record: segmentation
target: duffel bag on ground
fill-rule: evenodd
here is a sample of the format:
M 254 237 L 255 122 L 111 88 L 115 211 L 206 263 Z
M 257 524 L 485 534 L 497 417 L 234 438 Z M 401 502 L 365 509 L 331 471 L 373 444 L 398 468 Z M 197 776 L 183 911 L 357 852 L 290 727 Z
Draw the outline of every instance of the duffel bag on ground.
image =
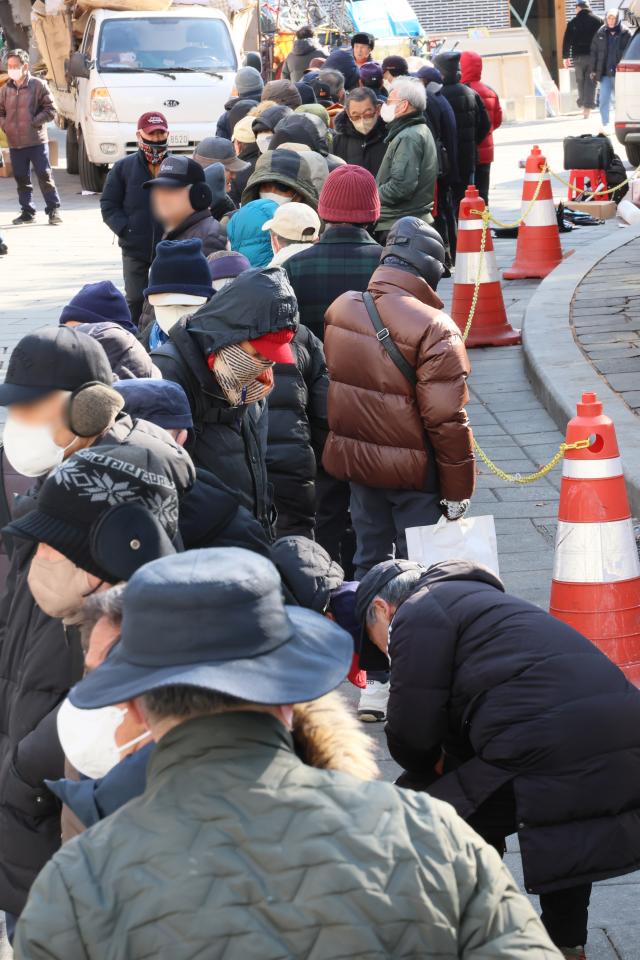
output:
M 581 136 L 566 137 L 563 141 L 564 155 L 564 166 L 565 170 L 578 169 L 586 170 L 595 169 L 607 170 L 614 155 L 613 147 L 608 137 L 604 134 L 596 135 L 585 134 Z

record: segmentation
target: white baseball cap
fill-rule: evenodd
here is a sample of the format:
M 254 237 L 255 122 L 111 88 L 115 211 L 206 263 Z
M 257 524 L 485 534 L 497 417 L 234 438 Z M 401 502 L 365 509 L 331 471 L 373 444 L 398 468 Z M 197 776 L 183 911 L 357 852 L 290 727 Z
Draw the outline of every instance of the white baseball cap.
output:
M 285 239 L 302 242 L 312 242 L 318 238 L 321 224 L 320 220 L 316 212 L 307 204 L 295 202 L 289 202 L 279 206 L 275 212 L 273 218 L 265 222 L 262 227 L 262 231 L 271 230 L 279 236 Z

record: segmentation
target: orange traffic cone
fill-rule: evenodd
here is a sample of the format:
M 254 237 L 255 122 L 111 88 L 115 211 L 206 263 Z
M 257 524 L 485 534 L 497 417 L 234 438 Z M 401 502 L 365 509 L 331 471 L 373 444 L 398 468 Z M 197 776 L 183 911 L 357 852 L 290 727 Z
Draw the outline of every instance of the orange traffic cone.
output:
M 603 414 L 602 404 L 595 393 L 584 393 L 575 416 L 567 426 L 567 444 L 590 436 L 592 442 L 588 448 L 565 451 L 550 607 L 550 612 L 582 633 L 623 670 L 630 681 L 640 687 L 640 566 L 614 425 L 610 418 Z
M 486 207 L 475 186 L 469 186 L 460 204 L 456 261 L 451 314 L 461 331 L 465 330 L 472 304 L 481 253 L 482 221 L 481 213 Z M 499 274 L 490 230 L 487 229 L 476 306 L 466 344 L 467 347 L 512 345 L 522 342 L 520 332 L 513 329 L 507 321 Z
M 519 226 L 515 260 L 511 267 L 503 272 L 504 279 L 545 278 L 562 260 L 562 252 L 549 175 L 546 171 L 535 202 L 531 205 L 540 177 L 540 173 L 547 160 L 542 155 L 538 146 L 533 146 L 532 151 L 526 162 L 521 212 L 526 217 Z

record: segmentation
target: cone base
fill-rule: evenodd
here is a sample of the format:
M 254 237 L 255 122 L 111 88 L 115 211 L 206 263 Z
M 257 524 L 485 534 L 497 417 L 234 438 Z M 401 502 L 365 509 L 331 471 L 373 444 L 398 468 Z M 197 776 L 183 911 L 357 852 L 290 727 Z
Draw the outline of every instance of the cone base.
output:
M 562 261 L 562 257 L 560 260 L 543 264 L 526 266 L 521 266 L 516 262 L 509 268 L 503 272 L 503 279 L 507 280 L 530 279 L 542 279 L 549 275 Z
M 514 330 L 507 320 L 500 282 L 496 281 L 481 284 L 475 313 L 467 340 L 464 342 L 467 348 L 490 346 L 505 346 L 518 344 L 522 341 L 520 331 Z M 473 300 L 474 285 L 455 283 L 450 314 L 462 332 L 464 332 Z
M 472 329 L 465 343 L 466 348 L 470 348 L 494 346 L 507 346 L 520 344 L 522 339 L 521 335 L 521 331 L 513 328 L 508 323 L 505 327 L 492 329 L 482 328 L 475 337 Z

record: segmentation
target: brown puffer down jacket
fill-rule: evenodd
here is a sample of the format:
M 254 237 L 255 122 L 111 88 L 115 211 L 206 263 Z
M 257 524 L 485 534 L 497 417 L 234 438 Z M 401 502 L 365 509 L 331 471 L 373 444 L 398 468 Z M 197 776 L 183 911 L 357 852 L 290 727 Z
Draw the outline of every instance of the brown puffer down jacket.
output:
M 471 497 L 474 489 L 475 471 L 471 430 L 464 406 L 468 398 L 466 381 L 471 368 L 459 329 L 442 309 L 443 303 L 423 279 L 393 266 L 380 266 L 374 273 L 368 286 L 382 320 L 405 359 L 416 371 L 418 383 L 415 389 L 399 371 L 378 339 L 359 292 L 350 291 L 336 299 L 325 314 L 325 351 L 330 377 L 328 401 L 329 436 L 322 456 L 325 469 L 335 477 L 378 488 L 423 490 L 426 485 L 430 443 L 435 455 L 440 492 L 447 500 L 458 501 Z

